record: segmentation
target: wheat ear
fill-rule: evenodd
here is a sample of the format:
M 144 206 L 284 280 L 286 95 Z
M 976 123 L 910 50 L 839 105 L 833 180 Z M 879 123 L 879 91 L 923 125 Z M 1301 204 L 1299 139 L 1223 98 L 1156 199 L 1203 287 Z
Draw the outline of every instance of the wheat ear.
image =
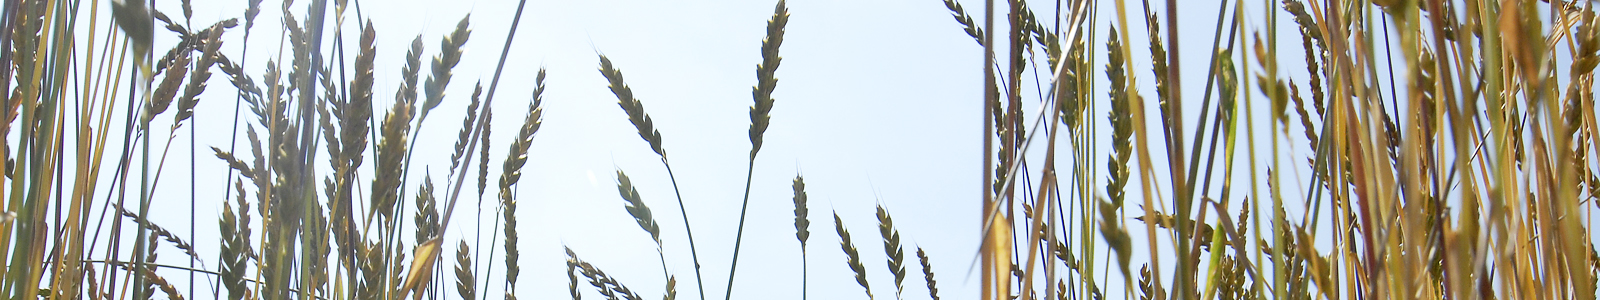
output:
M 840 238 L 840 247 L 847 256 L 847 263 L 854 273 L 856 280 L 864 289 L 869 298 L 873 298 L 869 285 L 866 278 L 866 270 L 861 261 L 859 252 L 851 241 L 849 233 L 843 224 L 836 212 L 833 215 L 836 226 L 836 231 Z
M 900 294 L 903 289 L 903 281 L 905 277 L 905 258 L 904 251 L 900 242 L 900 236 L 898 232 L 894 227 L 892 217 L 881 204 L 877 206 L 877 217 L 879 221 L 879 227 L 883 240 L 889 271 L 894 276 L 896 288 L 896 298 L 900 298 Z
M 779 52 L 789 14 L 784 0 L 779 0 L 772 17 L 767 24 L 767 35 L 762 44 L 762 63 L 757 66 L 757 83 L 752 92 L 754 102 L 749 111 L 751 122 L 749 129 L 749 135 L 752 146 L 749 156 L 746 190 L 742 203 L 732 259 L 730 266 L 728 288 L 725 292 L 725 299 L 731 299 L 731 294 L 737 268 L 738 259 L 742 243 L 742 233 L 747 213 L 755 159 L 762 145 L 764 133 L 770 124 L 770 114 L 774 101 L 771 96 L 777 82 L 774 74 L 782 60 Z
M 794 208 L 795 218 L 796 237 L 799 241 L 801 246 L 802 268 L 802 299 L 806 299 L 808 279 L 807 274 L 808 265 L 806 262 L 806 243 L 810 235 L 809 228 L 807 201 L 807 195 L 805 192 L 805 184 L 802 176 L 797 175 L 793 182 L 795 209 Z
M 633 216 L 640 227 L 651 236 L 653 240 L 659 247 L 661 243 L 660 234 L 660 228 L 657 222 L 653 218 L 651 210 L 643 201 L 639 193 L 632 184 L 631 181 L 623 171 L 617 169 L 617 178 L 618 182 L 617 186 L 620 196 L 627 202 L 625 208 L 628 213 Z
M 536 78 L 536 87 L 524 123 L 517 134 L 511 142 L 507 157 L 503 163 L 502 175 L 499 181 L 499 193 L 501 201 L 505 230 L 505 253 L 507 289 L 507 299 L 515 299 L 512 291 L 515 286 L 520 270 L 518 263 L 519 254 L 518 247 L 517 219 L 515 214 L 517 202 L 510 187 L 517 183 L 522 175 L 521 171 L 527 160 L 527 155 L 533 136 L 539 129 L 542 123 L 542 109 L 541 105 L 544 86 L 545 70 L 541 69 Z
M 929 259 L 924 250 L 919 246 L 917 250 L 917 255 L 920 262 L 930 297 L 934 300 L 939 300 L 937 284 Z
M 470 248 L 464 240 L 460 240 L 457 253 L 457 265 L 454 271 L 457 278 L 456 287 L 458 294 L 465 300 L 477 299 L 476 294 L 476 285 L 475 275 L 473 271 L 473 264 L 471 260 Z
M 452 33 L 441 41 L 441 51 L 432 61 L 432 72 L 425 83 L 426 98 L 420 111 L 419 122 L 424 121 L 430 111 L 441 103 L 444 97 L 445 91 L 453 75 L 452 70 L 459 62 L 464 52 L 462 48 L 470 36 L 469 22 L 470 14 L 462 19 Z
M 605 55 L 599 55 L 600 63 L 599 70 L 609 83 L 608 87 L 618 99 L 618 104 L 628 116 L 630 121 L 636 128 L 641 138 L 650 144 L 652 150 L 660 156 L 672 182 L 685 226 L 686 235 L 689 243 L 696 274 L 696 281 L 700 296 L 704 300 L 705 295 L 696 246 L 694 241 L 692 227 L 689 222 L 685 206 L 677 186 L 674 174 L 662 147 L 662 138 L 660 132 L 654 128 L 652 119 L 644 110 L 641 102 L 633 96 L 631 89 L 626 85 L 623 75 L 619 69 L 615 68 L 610 60 Z

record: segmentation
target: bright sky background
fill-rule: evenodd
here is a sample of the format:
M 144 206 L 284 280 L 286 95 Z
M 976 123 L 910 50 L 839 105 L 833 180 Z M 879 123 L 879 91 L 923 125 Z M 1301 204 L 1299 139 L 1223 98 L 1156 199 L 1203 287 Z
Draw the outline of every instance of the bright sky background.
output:
M 555 1 L 535 0 L 528 3 L 495 98 L 491 174 L 496 177 L 509 140 L 525 113 L 537 69 L 548 68 L 544 126 L 535 138 L 518 192 L 522 279 L 516 289 L 521 298 L 567 298 L 563 245 L 648 298 L 660 297 L 664 282 L 654 244 L 625 211 L 615 188 L 615 170 L 626 170 L 662 226 L 667 268 L 678 277 L 678 299 L 698 299 L 684 226 L 664 167 L 627 120 L 597 69 L 597 52 L 607 55 L 620 69 L 662 133 L 696 237 L 707 299 L 723 296 L 745 179 L 751 87 L 773 1 Z M 931 255 L 942 298 L 975 298 L 981 152 L 981 49 L 960 29 L 940 0 L 792 0 L 770 128 L 756 164 L 734 298 L 799 299 L 801 276 L 800 247 L 794 236 L 791 178 L 804 173 L 810 198 L 809 292 L 816 300 L 862 297 L 842 254 L 829 212 L 836 211 L 852 232 L 877 298 L 894 297 L 893 281 L 886 268 L 873 206 L 887 206 L 904 238 L 908 259 L 904 298 L 924 299 L 926 293 L 913 252 L 920 246 Z M 360 1 L 359 13 L 377 26 L 376 103 L 385 108 L 392 101 L 407 44 L 420 33 L 426 46 L 424 62 L 438 53 L 440 39 L 470 12 L 473 32 L 444 102 L 422 128 L 410 181 L 414 190 L 425 173 L 443 174 L 474 82 L 482 80 L 486 89 L 517 3 L 502 1 Z M 234 104 L 231 87 L 219 74 L 197 110 L 197 193 L 195 242 L 207 266 L 215 269 L 216 222 L 227 183 L 225 165 L 211 156 L 208 145 L 227 149 Z M 1179 22 L 1185 99 L 1200 99 L 1211 35 L 1217 4 L 1184 2 Z M 268 58 L 278 61 L 281 10 L 269 0 L 252 32 L 244 68 L 258 80 Z M 462 201 L 445 237 L 451 255 L 458 238 L 471 240 L 477 223 L 486 234 L 478 249 L 498 263 L 500 246 L 489 247 L 494 205 L 492 184 L 481 216 L 474 218 L 474 201 Z M 188 235 L 187 212 L 181 210 L 188 183 L 162 184 L 153 219 L 173 231 Z M 1154 93 L 1142 20 L 1132 16 L 1130 71 L 1147 97 Z M 195 1 L 194 27 L 242 15 L 245 1 Z M 1299 39 L 1285 17 L 1281 24 L 1280 61 L 1300 67 Z M 227 32 L 222 52 L 239 59 L 243 26 Z M 1260 1 L 1249 1 L 1244 29 L 1260 28 Z M 356 42 L 357 8 L 346 12 L 347 42 Z M 490 287 L 478 293 L 497 295 L 504 264 L 495 264 Z M 1104 26 L 1092 46 L 1097 65 L 1104 65 Z M 157 6 L 173 18 L 182 18 L 177 0 L 161 0 Z M 1108 1 L 1095 22 L 1115 22 L 1115 9 Z M 370 184 L 372 159 L 368 158 L 359 182 L 364 190 Z M 1136 250 L 1144 250 L 1142 225 L 1132 227 Z M 1049 19 L 1051 1 L 1034 1 L 1041 18 Z M 1088 115 L 1093 122 L 1106 122 L 1103 102 Z M 983 1 L 966 0 L 967 12 L 981 16 Z M 303 20 L 308 0 L 300 0 L 289 10 Z M 164 263 L 183 265 L 178 252 L 163 252 Z M 171 46 L 172 36 L 158 34 L 157 51 Z M 167 168 L 186 171 L 188 159 L 173 159 Z M 188 143 L 174 143 L 174 155 L 187 155 Z M 180 271 L 163 271 L 165 276 L 187 282 Z M 1138 198 L 1137 181 L 1129 185 L 1130 199 Z M 409 223 L 414 199 L 404 199 Z M 1097 87 L 1106 85 L 1104 74 L 1096 70 Z M 1129 14 L 1139 14 L 1138 2 L 1130 2 Z M 1095 187 L 1103 186 L 1103 171 L 1097 171 Z M 1121 282 L 1114 270 L 1104 282 Z

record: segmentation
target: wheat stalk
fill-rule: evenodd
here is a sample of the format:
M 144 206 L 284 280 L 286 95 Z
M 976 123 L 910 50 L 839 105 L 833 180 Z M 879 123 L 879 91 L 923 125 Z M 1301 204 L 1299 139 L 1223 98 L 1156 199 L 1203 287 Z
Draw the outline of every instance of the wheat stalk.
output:
M 753 170 L 755 159 L 762 145 L 764 134 L 770 123 L 770 112 L 774 103 L 771 96 L 778 80 L 773 76 L 782 61 L 779 51 L 789 16 L 785 0 L 779 0 L 772 17 L 767 24 L 767 34 L 762 43 L 762 62 L 757 67 L 757 84 L 752 90 L 754 102 L 750 109 L 751 124 L 749 128 L 749 135 L 752 146 L 749 157 L 746 189 L 740 212 L 739 224 L 736 230 L 736 238 L 730 267 L 728 288 L 725 294 L 725 299 L 730 299 L 736 272 L 739 254 L 742 244 L 742 234 L 749 201 L 749 194 L 753 180 Z
M 836 212 L 833 215 L 836 227 L 836 231 L 841 239 L 840 244 L 842 251 L 847 255 L 847 264 L 855 274 L 855 279 L 864 289 L 869 298 L 873 298 L 866 277 L 866 270 L 861 261 L 860 254 L 850 239 L 849 233 L 843 224 Z
M 641 138 L 649 144 L 654 152 L 660 156 L 664 166 L 667 170 L 677 198 L 689 243 L 696 274 L 697 287 L 703 300 L 705 296 L 702 279 L 700 273 L 700 265 L 689 219 L 672 170 L 662 147 L 662 138 L 660 132 L 654 128 L 653 120 L 644 110 L 642 103 L 634 97 L 631 89 L 626 85 L 622 72 L 613 66 L 612 62 L 604 55 L 599 55 L 600 64 L 599 71 L 608 81 L 608 87 L 618 99 L 618 104 L 628 117 L 630 121 L 636 128 Z

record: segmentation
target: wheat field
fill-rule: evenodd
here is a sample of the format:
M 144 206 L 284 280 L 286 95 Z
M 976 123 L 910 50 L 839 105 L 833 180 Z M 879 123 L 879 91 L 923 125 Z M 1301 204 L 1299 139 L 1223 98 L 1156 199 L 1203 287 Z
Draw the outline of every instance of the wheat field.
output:
M 643 1 L 488 1 L 466 5 L 338 1 L 18 0 L 5 2 L 0 61 L 0 154 L 6 162 L 0 188 L 0 294 L 10 299 L 626 299 L 795 298 L 942 299 L 1596 299 L 1600 265 L 1589 223 L 1600 206 L 1600 126 L 1596 120 L 1594 70 L 1600 63 L 1600 30 L 1593 2 L 1436 0 L 1033 1 L 1005 0 L 647 2 Z

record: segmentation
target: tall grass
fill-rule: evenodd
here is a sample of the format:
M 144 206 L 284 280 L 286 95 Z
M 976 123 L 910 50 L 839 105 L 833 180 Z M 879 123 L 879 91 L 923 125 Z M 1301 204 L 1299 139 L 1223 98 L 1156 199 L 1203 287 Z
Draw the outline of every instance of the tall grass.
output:
M 973 259 L 983 299 L 1595 299 L 1600 266 L 1588 224 L 1600 201 L 1600 134 L 1594 108 L 1594 69 L 1600 65 L 1600 29 L 1591 4 L 1559 1 L 1305 1 L 1299 0 L 1215 1 L 1216 15 L 1183 14 L 1177 0 L 1163 3 L 1078 0 L 1048 3 L 985 0 L 981 13 L 955 0 L 942 0 L 962 32 L 976 41 L 984 60 L 981 205 L 979 250 Z M 348 1 L 311 0 L 301 15 L 282 5 L 282 29 L 284 55 L 257 67 L 220 46 L 232 36 L 249 36 L 262 1 L 250 1 L 242 29 L 235 18 L 196 21 L 186 0 L 179 20 L 142 1 L 6 1 L 0 41 L 0 137 L 5 176 L 0 183 L 0 295 L 16 299 L 152 299 L 355 299 L 448 298 L 450 274 L 459 299 L 488 298 L 490 282 L 504 281 L 503 298 L 512 300 L 526 261 L 521 253 L 518 186 L 544 119 L 545 70 L 539 69 L 526 113 L 508 141 L 497 179 L 490 246 L 460 240 L 452 250 L 443 239 L 474 164 L 478 167 L 478 216 L 490 181 L 490 109 L 525 1 L 519 5 L 492 80 L 469 95 L 445 94 L 472 34 L 467 16 L 439 41 L 420 86 L 426 46 L 418 35 L 406 51 L 393 102 L 374 101 L 378 29 L 369 20 L 352 22 L 360 32 L 345 36 Z M 211 148 L 230 170 L 216 239 L 186 239 L 149 215 L 163 178 L 169 157 L 182 127 L 196 128 L 195 107 L 221 102 L 201 97 L 218 71 L 251 114 L 243 124 L 248 150 Z M 726 299 L 732 294 L 757 159 L 771 125 L 781 47 L 790 14 L 786 2 L 778 1 L 765 27 L 749 110 L 747 183 L 731 254 Z M 685 227 L 698 295 L 706 295 L 689 214 L 665 151 L 663 136 L 612 60 L 601 54 L 598 68 L 629 121 L 666 169 Z M 469 102 L 443 181 L 407 182 L 411 168 L 436 159 L 417 156 L 419 133 L 437 106 Z M 909 249 L 914 249 L 930 299 L 940 299 L 932 262 L 947 261 L 903 240 L 888 210 L 880 204 L 875 214 L 896 299 L 922 297 L 905 292 Z M 663 269 L 663 299 L 677 298 L 677 279 L 667 264 L 669 250 L 647 199 L 658 199 L 618 169 L 617 181 L 624 208 L 655 244 Z M 644 298 L 568 247 L 565 258 L 570 296 L 581 299 L 580 276 L 604 299 Z M 796 237 L 801 247 L 801 298 L 808 297 L 809 202 L 802 176 L 792 179 Z M 838 212 L 832 214 L 845 263 L 826 267 L 849 272 L 870 299 L 869 267 Z M 184 270 L 216 282 L 208 297 L 192 278 L 187 291 L 160 269 Z M 1179 18 L 1215 19 L 1212 30 L 1177 27 Z M 1206 35 L 1211 44 L 1180 43 L 1179 35 Z M 1205 82 L 1185 82 L 1184 70 L 1204 70 Z M 156 36 L 177 38 L 170 49 L 154 49 Z M 1209 53 L 1204 61 L 1179 62 L 1181 53 Z M 195 246 L 214 243 L 218 253 L 200 253 Z M 346 41 L 353 42 L 354 60 L 344 60 Z M 1150 74 L 1136 68 L 1145 56 L 1151 61 Z M 455 249 L 453 273 L 444 258 Z M 502 263 L 504 278 L 489 278 Z M 1146 41 L 1129 39 L 1142 29 Z M 1282 61 L 1289 52 L 1304 60 Z
M 1286 299 L 1378 299 L 1595 298 L 1599 268 L 1588 225 L 1596 155 L 1592 73 L 1598 47 L 1592 8 L 1583 2 L 1495 1 L 1223 1 L 1155 6 L 1141 0 L 1144 11 L 1130 10 L 1123 1 L 1067 1 L 1053 6 L 1055 18 L 1038 18 L 1024 0 L 984 1 L 984 13 L 973 17 L 958 1 L 943 1 L 963 31 L 977 39 L 985 57 L 985 141 L 986 176 L 982 251 L 983 298 Z M 1155 90 L 1140 90 L 1126 60 L 1134 49 L 1126 44 L 1129 18 L 1146 21 Z M 1071 56 L 1098 39 L 1106 42 L 1107 98 L 1084 97 L 1084 68 L 1093 56 Z M 1109 103 L 1110 140 L 1095 135 L 1097 121 L 1074 127 L 1075 110 L 1086 102 Z M 1183 28 L 1183 35 L 1210 34 L 1211 45 L 1178 44 L 1176 18 L 1215 19 L 1215 29 Z M 1280 60 L 1278 36 L 1297 36 L 1304 65 Z M 1177 60 L 1180 47 L 1210 49 L 1211 59 L 1186 65 Z M 1179 67 L 1207 69 L 1204 85 L 1181 84 Z M 1030 112 L 1015 99 L 1035 93 L 1023 89 L 1039 89 L 1038 112 Z M 1180 12 L 1196 5 L 1219 5 L 1214 17 Z M 1115 21 L 1079 21 L 1111 7 Z M 1097 220 L 1063 228 L 1056 219 Z M 1124 221 L 1144 222 L 1144 232 L 1122 227 Z M 1071 142 L 1070 152 L 1057 152 L 1057 137 Z M 1058 157 L 1074 167 L 1071 172 L 1057 172 Z M 1104 179 L 1104 201 L 1090 184 Z M 1014 188 L 1035 185 L 1039 192 L 1018 194 Z M 1256 152 L 1258 139 L 1270 144 L 1270 152 Z M 1181 95 L 1204 90 L 1202 99 L 1182 99 Z M 1159 125 L 1159 138 L 1148 134 L 1147 124 Z M 1131 199 L 1144 212 L 1125 212 Z M 1088 172 L 1084 167 L 1104 164 L 1106 171 Z M 1159 120 L 1144 119 L 1152 105 Z M 1098 231 L 1100 239 L 1074 239 Z M 1255 103 L 1269 103 L 1265 111 L 1254 111 Z M 1279 34 L 1280 17 L 1291 29 Z M 1125 189 L 1136 177 L 1141 189 Z M 1058 252 L 1035 261 L 1035 253 Z

